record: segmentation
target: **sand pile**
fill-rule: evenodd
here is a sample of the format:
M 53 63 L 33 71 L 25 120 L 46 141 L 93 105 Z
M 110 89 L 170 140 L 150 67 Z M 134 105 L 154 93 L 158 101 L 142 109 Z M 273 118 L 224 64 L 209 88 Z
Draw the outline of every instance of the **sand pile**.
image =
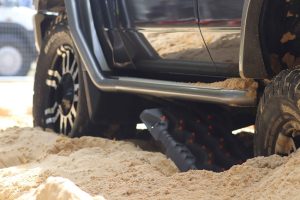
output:
M 84 137 L 80 139 L 71 139 L 37 129 L 27 128 L 13 128 L 0 132 L 0 199 L 113 199 L 300 199 L 300 152 L 285 158 L 274 156 L 267 158 L 255 158 L 240 166 L 235 166 L 228 171 L 221 173 L 216 173 L 205 171 L 193 171 L 186 173 L 179 173 L 173 163 L 162 154 L 143 151 L 132 143 L 128 142 L 112 141 L 99 138 Z

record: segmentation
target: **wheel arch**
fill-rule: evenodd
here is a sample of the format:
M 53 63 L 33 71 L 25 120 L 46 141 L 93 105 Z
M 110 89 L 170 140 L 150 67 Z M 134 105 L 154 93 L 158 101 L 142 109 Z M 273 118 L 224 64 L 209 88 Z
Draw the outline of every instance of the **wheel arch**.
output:
M 40 11 L 57 12 L 64 10 L 65 6 L 65 5 L 64 1 L 60 0 L 36 0 L 34 4 L 35 4 L 35 6 L 36 10 Z
M 60 12 L 64 12 L 65 10 L 65 4 L 64 0 L 36 0 L 34 3 L 35 8 L 37 12 L 34 17 L 35 35 L 35 41 L 36 49 L 39 51 L 43 40 L 46 34 L 46 31 L 50 25 L 51 22 L 57 17 Z
M 286 31 L 286 19 L 288 10 L 286 8 L 286 1 L 282 0 L 245 0 L 242 22 L 242 30 L 240 54 L 240 76 L 248 78 L 254 78 L 261 79 L 272 78 L 280 72 L 288 67 L 295 67 L 293 66 L 283 66 L 284 64 L 279 56 L 280 52 L 283 48 L 281 43 L 279 42 Z
M 240 54 L 239 64 L 240 76 L 246 78 L 252 78 L 263 79 L 269 77 L 269 72 L 267 68 L 267 64 L 265 63 L 265 59 L 263 49 L 264 51 L 263 45 L 261 41 L 261 20 L 264 14 L 264 8 L 267 0 L 245 0 L 243 12 L 242 22 Z

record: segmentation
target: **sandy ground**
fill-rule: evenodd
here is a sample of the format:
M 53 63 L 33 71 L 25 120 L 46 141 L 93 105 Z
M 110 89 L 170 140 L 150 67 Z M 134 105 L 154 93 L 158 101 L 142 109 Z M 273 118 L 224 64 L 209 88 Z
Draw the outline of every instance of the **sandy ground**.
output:
M 219 174 L 206 171 L 193 171 L 186 173 L 178 173 L 173 163 L 162 154 L 143 151 L 130 142 L 111 141 L 99 138 L 84 137 L 80 139 L 71 139 L 37 129 L 27 128 L 12 128 L 0 133 L 0 199 L 100 199 L 299 199 L 300 183 L 300 151 L 288 158 L 283 158 L 275 156 L 268 158 L 259 158 L 253 159 L 240 166 L 235 166 L 228 171 Z
M 162 154 L 144 151 L 131 142 L 112 141 L 99 138 L 85 137 L 78 139 L 71 139 L 38 129 L 24 128 L 31 125 L 32 80 L 14 82 L 0 81 L 0 89 L 3 94 L 0 99 L 0 150 L 0 200 L 20 199 L 24 200 L 37 199 L 41 200 L 54 199 L 69 200 L 110 199 L 300 199 L 300 151 L 286 158 L 275 156 L 264 158 L 257 158 L 247 161 L 244 165 L 236 166 L 223 173 L 216 173 L 205 171 L 192 171 L 185 173 L 179 173 L 173 163 Z M 20 126 L 12 128 L 5 129 L 10 126 Z
M 0 78 L 0 89 L 1 93 L 0 102 L 0 129 L 3 129 L 15 126 L 28 127 L 32 126 L 32 108 L 33 82 L 33 77 L 15 78 Z

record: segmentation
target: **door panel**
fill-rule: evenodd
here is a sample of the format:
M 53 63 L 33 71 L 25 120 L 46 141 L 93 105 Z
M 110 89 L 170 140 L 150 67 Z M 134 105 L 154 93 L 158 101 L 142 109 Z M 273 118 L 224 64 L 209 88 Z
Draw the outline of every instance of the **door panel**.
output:
M 198 0 L 198 4 L 200 23 L 201 31 L 204 39 L 212 57 L 215 63 L 227 63 L 234 64 L 238 65 L 239 61 L 240 42 L 241 30 L 241 20 L 243 9 L 244 0 L 228 0 L 224 1 L 220 0 Z
M 121 20 L 125 33 L 129 35 L 128 38 L 131 38 L 127 41 L 133 40 L 137 43 L 140 43 L 137 54 L 137 59 L 143 58 L 148 59 L 177 60 L 196 62 L 197 61 L 212 63 L 211 59 L 199 30 L 197 8 L 197 2 L 194 0 L 120 0 L 119 5 L 121 12 Z M 144 55 L 139 55 L 143 52 Z

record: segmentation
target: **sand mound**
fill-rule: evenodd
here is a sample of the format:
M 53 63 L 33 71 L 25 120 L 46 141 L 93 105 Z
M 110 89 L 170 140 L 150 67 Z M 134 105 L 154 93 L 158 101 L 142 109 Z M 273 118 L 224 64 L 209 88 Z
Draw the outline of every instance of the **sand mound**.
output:
M 132 143 L 128 142 L 107 140 L 99 138 L 85 137 L 78 139 L 71 139 L 37 129 L 27 128 L 22 129 L 13 128 L 0 132 L 0 199 L 65 199 L 70 200 L 85 199 L 300 199 L 300 193 L 300 152 L 285 158 L 274 156 L 267 158 L 255 158 L 240 166 L 235 166 L 224 173 L 216 173 L 205 171 L 191 171 L 187 173 L 179 173 L 173 163 L 162 154 L 143 151 Z

